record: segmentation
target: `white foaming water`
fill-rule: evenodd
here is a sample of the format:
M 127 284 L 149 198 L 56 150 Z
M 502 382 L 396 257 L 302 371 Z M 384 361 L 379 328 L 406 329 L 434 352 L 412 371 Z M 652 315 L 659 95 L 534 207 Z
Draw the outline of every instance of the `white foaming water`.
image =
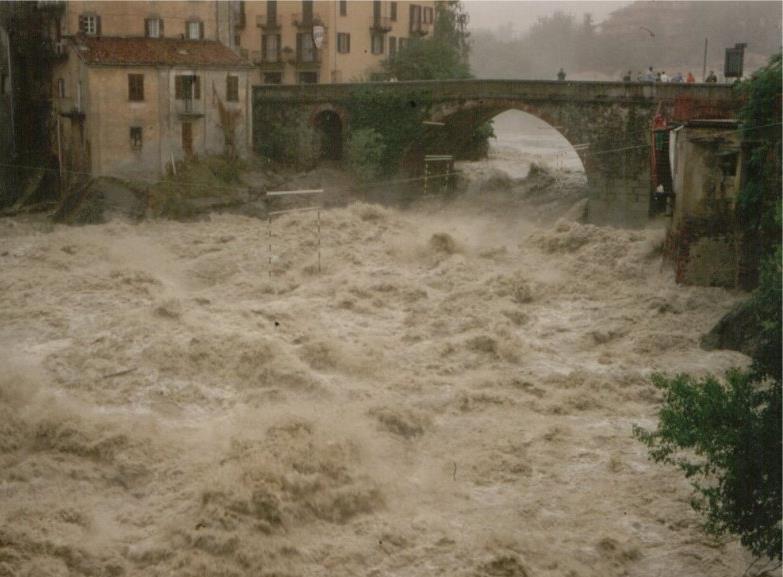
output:
M 677 471 L 652 464 L 630 433 L 632 424 L 653 425 L 659 397 L 647 379 L 651 371 L 719 372 L 747 360 L 736 352 L 699 350 L 697 338 L 733 306 L 738 296 L 722 289 L 677 286 L 655 256 L 661 232 L 606 229 L 563 220 L 546 225 L 529 222 L 526 204 L 496 194 L 490 211 L 485 195 L 409 212 L 361 204 L 322 212 L 323 274 L 316 274 L 316 241 L 310 216 L 286 215 L 274 222 L 275 262 L 269 279 L 261 220 L 216 214 L 207 222 L 47 228 L 27 221 L 0 219 L 3 245 L 0 310 L 0 348 L 9 358 L 0 377 L 0 575 L 157 576 L 359 575 L 521 577 L 686 575 L 696 577 L 736 577 L 748 564 L 737 543 L 717 545 L 700 531 L 697 516 L 688 508 L 689 486 Z
M 497 138 L 490 141 L 490 149 L 488 163 L 514 178 L 524 178 L 528 173 L 530 167 L 533 163 L 558 171 L 583 171 L 582 163 L 572 146 L 555 128 L 543 121 L 527 113 L 511 110 L 496 116 L 493 120 L 494 131 Z

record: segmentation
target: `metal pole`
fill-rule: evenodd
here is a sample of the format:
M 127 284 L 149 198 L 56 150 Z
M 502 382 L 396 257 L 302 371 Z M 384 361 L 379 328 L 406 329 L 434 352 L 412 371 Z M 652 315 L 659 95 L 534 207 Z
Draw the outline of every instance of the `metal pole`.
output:
M 268 273 L 270 280 L 272 276 L 272 219 L 271 214 L 268 217 Z
M 703 68 L 702 81 L 704 82 L 706 79 L 707 57 L 708 47 L 708 39 L 709 38 L 705 37 L 704 49 Z
M 317 233 L 318 241 L 317 239 L 318 255 L 318 269 L 319 275 L 321 272 L 321 229 L 320 212 L 321 214 L 320 208 L 317 211 Z

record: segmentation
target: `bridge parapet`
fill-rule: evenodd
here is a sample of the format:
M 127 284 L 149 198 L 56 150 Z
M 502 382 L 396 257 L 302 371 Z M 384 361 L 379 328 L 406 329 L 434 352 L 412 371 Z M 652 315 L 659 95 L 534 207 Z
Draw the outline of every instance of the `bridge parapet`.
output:
M 337 102 L 350 101 L 356 91 L 370 89 L 389 94 L 410 95 L 414 94 L 425 95 L 434 101 L 461 99 L 488 98 L 506 99 L 511 98 L 522 98 L 530 100 L 564 100 L 570 102 L 672 102 L 680 95 L 687 95 L 695 100 L 702 101 L 732 103 L 737 101 L 732 86 L 719 84 L 652 83 L 634 82 L 512 80 L 488 80 L 470 79 L 462 80 L 327 84 L 292 85 L 262 85 L 253 87 L 254 98 L 260 101 Z

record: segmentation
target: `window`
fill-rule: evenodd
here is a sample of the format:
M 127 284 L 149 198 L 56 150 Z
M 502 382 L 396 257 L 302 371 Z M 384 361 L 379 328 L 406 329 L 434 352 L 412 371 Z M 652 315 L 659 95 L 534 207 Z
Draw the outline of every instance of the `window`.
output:
M 337 33 L 337 49 L 338 53 L 350 53 L 350 33 Z
M 424 7 L 423 10 L 423 22 L 426 24 L 432 24 L 433 20 L 433 8 L 429 7 Z
M 339 10 L 340 16 L 346 16 L 347 14 L 347 6 L 348 4 L 347 0 L 339 0 Z
M 313 19 L 313 0 L 302 0 L 302 7 L 303 15 L 302 13 L 303 22 L 307 25 L 312 25 Z
M 274 72 L 270 73 L 264 73 L 263 78 L 263 84 L 282 84 L 282 73 L 278 72 Z
M 267 0 L 267 25 L 272 26 L 276 24 L 277 18 L 277 0 Z
M 203 38 L 203 22 L 194 20 L 191 20 L 186 23 L 186 38 L 192 40 L 199 40 Z
M 379 33 L 372 33 L 371 38 L 371 50 L 372 54 L 384 54 L 384 35 Z
M 393 36 L 389 36 L 389 57 L 393 59 L 396 55 L 397 51 L 397 38 Z
M 239 77 L 232 75 L 227 76 L 226 93 L 226 100 L 232 102 L 239 102 Z
M 280 35 L 274 34 L 267 34 L 262 37 L 262 57 L 265 62 L 278 62 L 279 60 Z
M 128 74 L 128 79 L 129 101 L 144 101 L 144 74 Z
M 299 72 L 299 84 L 318 84 L 318 72 Z
M 6 95 L 10 93 L 9 79 L 9 75 L 3 71 L 0 75 L 0 94 Z
M 410 27 L 410 32 L 417 32 L 421 30 L 422 16 L 421 10 L 421 6 L 415 5 L 409 5 Z
M 99 16 L 92 14 L 83 14 L 79 16 L 79 32 L 86 35 L 96 36 L 100 34 L 100 20 Z
M 317 53 L 311 33 L 297 33 L 297 57 L 299 62 L 317 62 Z
M 159 38 L 163 36 L 163 21 L 158 18 L 149 18 L 145 20 L 145 36 L 152 38 Z
M 132 150 L 142 150 L 142 127 L 130 127 L 130 145 Z
M 200 99 L 200 81 L 198 76 L 192 75 L 177 75 L 175 78 L 175 99 L 180 100 L 196 100 Z
M 391 3 L 390 1 L 390 20 L 393 21 L 397 21 L 397 3 L 396 1 L 392 1 Z
M 57 94 L 59 98 L 65 98 L 66 96 L 66 88 L 65 81 L 63 78 L 59 78 L 57 82 Z

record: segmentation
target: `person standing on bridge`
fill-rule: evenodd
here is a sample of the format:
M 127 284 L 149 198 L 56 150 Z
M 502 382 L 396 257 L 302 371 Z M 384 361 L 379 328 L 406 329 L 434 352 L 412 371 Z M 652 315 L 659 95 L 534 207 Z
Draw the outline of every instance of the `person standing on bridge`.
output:
M 669 76 L 667 75 L 665 71 L 662 71 L 660 75 L 660 82 L 668 83 L 670 80 Z
M 558 72 L 557 75 L 558 82 L 559 81 L 564 81 L 566 78 L 566 74 L 563 68 L 561 67 Z
M 689 71 L 687 75 L 686 82 L 689 83 L 695 83 L 695 78 L 693 74 Z
M 632 80 L 632 71 L 628 69 L 627 73 L 624 74 L 622 78 L 623 82 L 631 82 Z
M 717 77 L 714 71 L 712 70 L 711 69 L 710 73 L 705 80 L 706 83 L 717 83 Z

